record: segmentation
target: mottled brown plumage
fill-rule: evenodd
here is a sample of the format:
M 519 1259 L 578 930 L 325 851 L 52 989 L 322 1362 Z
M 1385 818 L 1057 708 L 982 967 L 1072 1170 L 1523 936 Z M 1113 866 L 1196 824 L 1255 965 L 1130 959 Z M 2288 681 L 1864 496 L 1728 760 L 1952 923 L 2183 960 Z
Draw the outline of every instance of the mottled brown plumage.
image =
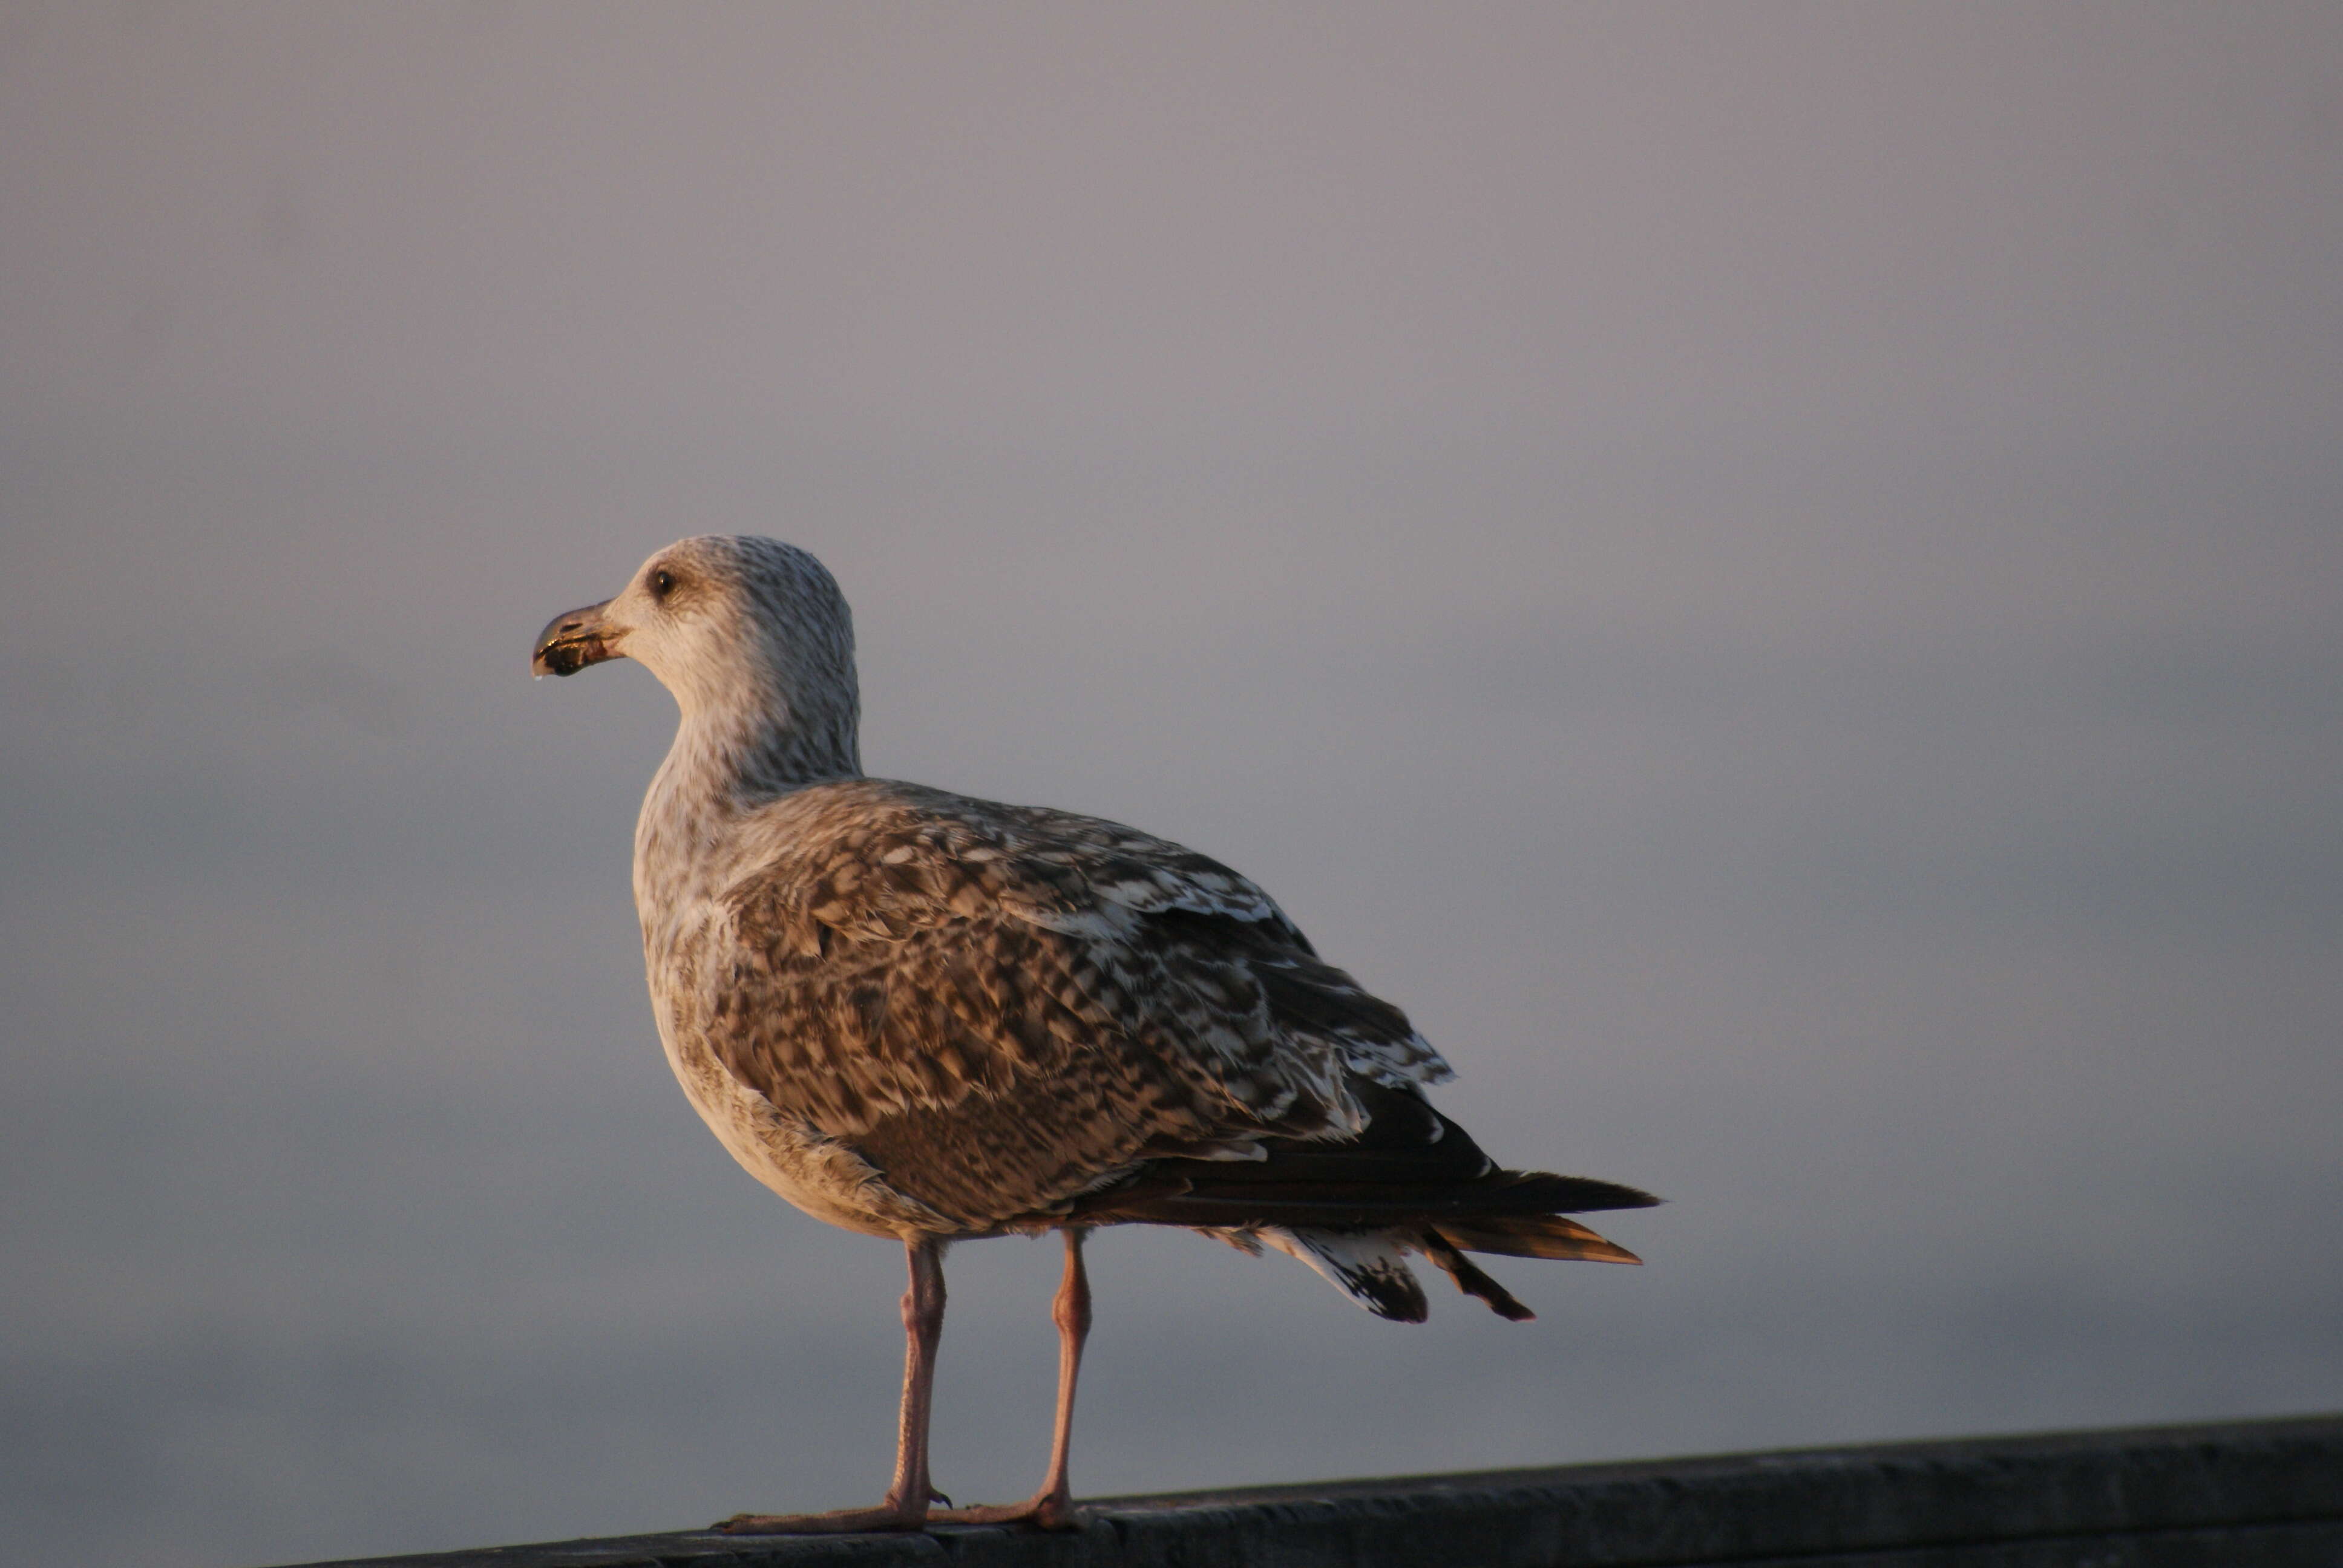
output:
M 748 1527 L 777 1530 L 901 1527 L 927 1519 L 926 1405 L 942 1303 L 941 1247 L 952 1240 L 1057 1228 L 1069 1235 L 1068 1271 L 1056 1312 L 1065 1347 L 1051 1478 L 1028 1505 L 983 1516 L 1065 1520 L 1067 1428 L 1088 1304 L 1079 1240 L 1098 1224 L 1171 1224 L 1299 1257 L 1381 1316 L 1418 1322 L 1427 1308 L 1405 1254 L 1418 1251 L 1504 1317 L 1530 1313 L 1463 1253 L 1635 1261 L 1564 1214 L 1654 1201 L 1612 1182 L 1501 1169 L 1423 1096 L 1451 1072 L 1403 1013 L 1325 961 L 1265 892 L 1210 858 L 1115 823 L 860 776 L 850 618 L 833 581 L 809 555 L 766 539 L 693 539 L 655 555 L 617 598 L 556 619 L 538 640 L 538 668 L 559 674 L 620 654 L 642 659 L 678 697 L 683 721 L 638 821 L 635 882 L 655 1010 L 671 1065 L 709 1125 L 753 1175 L 820 1219 L 905 1241 L 912 1266 L 903 1439 L 895 1483 L 881 1508 L 820 1516 L 759 1516 Z
M 775 1107 L 855 1151 L 890 1189 L 948 1219 L 951 1234 L 972 1235 L 1061 1220 L 1074 1200 L 1151 1158 L 1252 1155 L 1262 1138 L 1306 1139 L 1363 1128 L 1360 1085 L 1413 1082 L 1443 1070 L 1403 1015 L 1322 961 L 1258 888 L 1215 861 L 1121 827 L 1066 813 L 996 806 L 910 785 L 856 779 L 811 784 L 768 808 L 771 857 L 727 882 L 715 900 L 721 913 L 679 944 L 673 957 L 675 1030 L 703 1040 L 727 1070 Z

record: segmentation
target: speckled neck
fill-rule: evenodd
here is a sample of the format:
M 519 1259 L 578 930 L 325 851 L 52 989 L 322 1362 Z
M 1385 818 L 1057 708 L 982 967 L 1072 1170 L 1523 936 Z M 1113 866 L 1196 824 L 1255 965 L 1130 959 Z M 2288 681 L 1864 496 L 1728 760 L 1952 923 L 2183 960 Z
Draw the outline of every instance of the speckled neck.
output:
M 634 882 L 647 941 L 652 939 L 650 910 L 688 909 L 725 881 L 733 842 L 726 829 L 730 821 L 807 784 L 860 777 L 855 695 L 850 685 L 807 714 L 779 699 L 749 698 L 721 705 L 697 704 L 686 709 L 669 750 L 645 798 L 636 834 Z

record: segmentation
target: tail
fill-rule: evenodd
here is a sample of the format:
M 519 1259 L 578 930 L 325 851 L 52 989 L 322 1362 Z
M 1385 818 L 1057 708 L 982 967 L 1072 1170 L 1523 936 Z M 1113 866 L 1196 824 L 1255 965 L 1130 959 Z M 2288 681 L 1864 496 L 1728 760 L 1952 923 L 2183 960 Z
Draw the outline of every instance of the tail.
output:
M 1269 1225 L 1209 1231 L 1250 1251 L 1266 1245 L 1304 1262 L 1373 1314 L 1395 1322 L 1421 1322 L 1428 1316 L 1428 1302 L 1406 1256 L 1418 1251 L 1446 1273 L 1463 1293 L 1483 1301 L 1497 1315 L 1513 1322 L 1530 1322 L 1536 1314 L 1463 1254 L 1469 1251 L 1544 1259 L 1641 1264 L 1640 1257 L 1563 1215 L 1510 1215 L 1474 1220 L 1445 1219 L 1416 1228 L 1366 1231 Z
M 1482 1300 L 1501 1316 L 1514 1322 L 1530 1321 L 1535 1314 L 1463 1255 L 1465 1251 L 1533 1258 L 1641 1264 L 1640 1257 L 1563 1215 L 1500 1217 L 1479 1221 L 1450 1221 L 1425 1229 L 1422 1250 L 1467 1294 Z
M 1423 1322 L 1429 1305 L 1406 1256 L 1420 1252 L 1450 1277 L 1459 1289 L 1512 1322 L 1530 1321 L 1535 1314 L 1463 1254 L 1473 1252 L 1530 1258 L 1638 1264 L 1642 1259 L 1558 1211 L 1653 1206 L 1660 1201 L 1637 1190 L 1591 1179 L 1501 1171 L 1442 1187 L 1305 1181 L 1245 1182 L 1237 1165 L 1221 1168 L 1237 1179 L 1127 1191 L 1098 1205 L 1100 1220 L 1186 1225 L 1256 1253 L 1265 1245 L 1302 1261 L 1376 1315 L 1397 1322 Z
M 1154 1223 L 1194 1228 L 1253 1252 L 1271 1246 L 1304 1262 L 1377 1315 L 1401 1322 L 1423 1322 L 1428 1306 L 1406 1255 L 1421 1252 L 1461 1289 L 1512 1322 L 1531 1319 L 1531 1312 L 1463 1254 L 1471 1252 L 1544 1259 L 1638 1263 L 1638 1257 L 1566 1216 L 1574 1213 L 1651 1206 L 1660 1200 L 1637 1189 L 1594 1179 L 1498 1168 L 1461 1128 L 1412 1091 L 1361 1082 L 1353 1086 L 1372 1116 L 1366 1130 L 1349 1140 L 1262 1140 L 1262 1157 L 1250 1161 L 1174 1157 L 1148 1161 L 1125 1179 L 1075 1200 L 1071 1211 L 1096 1223 Z

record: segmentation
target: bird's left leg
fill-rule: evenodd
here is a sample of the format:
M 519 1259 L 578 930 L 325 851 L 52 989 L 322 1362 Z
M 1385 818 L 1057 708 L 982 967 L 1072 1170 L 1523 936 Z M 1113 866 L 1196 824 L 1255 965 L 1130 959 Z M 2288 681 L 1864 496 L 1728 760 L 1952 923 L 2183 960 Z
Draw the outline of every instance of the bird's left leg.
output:
M 1022 1503 L 940 1510 L 930 1516 L 940 1523 L 986 1523 L 1029 1521 L 1045 1529 L 1071 1529 L 1075 1524 L 1069 1477 L 1071 1422 L 1081 1359 L 1091 1322 L 1091 1301 L 1082 1254 L 1085 1227 L 1065 1227 L 1065 1265 L 1061 1285 L 1052 1303 L 1052 1318 L 1060 1332 L 1061 1349 L 1056 1411 L 1050 1465 L 1040 1491 Z
M 946 1242 L 930 1236 L 906 1241 L 910 1282 L 900 1306 L 906 1332 L 906 1364 L 899 1431 L 899 1453 L 893 1482 L 881 1503 L 876 1507 L 795 1515 L 737 1514 L 714 1528 L 729 1533 L 764 1534 L 916 1531 L 929 1521 L 933 1491 L 929 1466 L 929 1441 L 935 1364 L 946 1302 L 941 1260 Z

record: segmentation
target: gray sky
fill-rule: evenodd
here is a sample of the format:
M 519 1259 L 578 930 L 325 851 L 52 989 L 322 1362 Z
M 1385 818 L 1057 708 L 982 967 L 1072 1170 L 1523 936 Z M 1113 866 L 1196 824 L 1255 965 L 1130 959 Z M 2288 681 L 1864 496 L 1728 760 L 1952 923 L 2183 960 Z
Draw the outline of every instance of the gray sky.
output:
M 2343 13 L 2329 5 L 382 6 L 0 4 L 0 958 L 1 1554 L 203 1568 L 696 1523 L 731 1511 L 863 1502 L 884 1483 L 897 1370 L 897 1252 L 797 1216 L 735 1170 L 669 1081 L 651 1031 L 626 881 L 629 828 L 673 710 L 639 668 L 532 686 L 529 636 L 683 533 L 769 531 L 822 555 L 857 608 L 872 770 L 1116 817 L 1196 845 L 1262 879 L 1333 958 L 1410 1010 L 1464 1074 L 1443 1102 L 1503 1159 L 1644 1183 L 1675 1201 L 1611 1227 L 1650 1267 L 1499 1270 L 1542 1319 L 1517 1329 L 1450 1297 L 1420 1331 L 1373 1322 L 1302 1271 L 1171 1233 L 1105 1237 L 1074 1480 L 1094 1493 L 2337 1407 L 2343 1391 Z M 1051 1372 L 1048 1250 L 1004 1241 L 954 1253 L 937 1473 L 956 1496 L 1021 1495 L 1040 1473 Z

